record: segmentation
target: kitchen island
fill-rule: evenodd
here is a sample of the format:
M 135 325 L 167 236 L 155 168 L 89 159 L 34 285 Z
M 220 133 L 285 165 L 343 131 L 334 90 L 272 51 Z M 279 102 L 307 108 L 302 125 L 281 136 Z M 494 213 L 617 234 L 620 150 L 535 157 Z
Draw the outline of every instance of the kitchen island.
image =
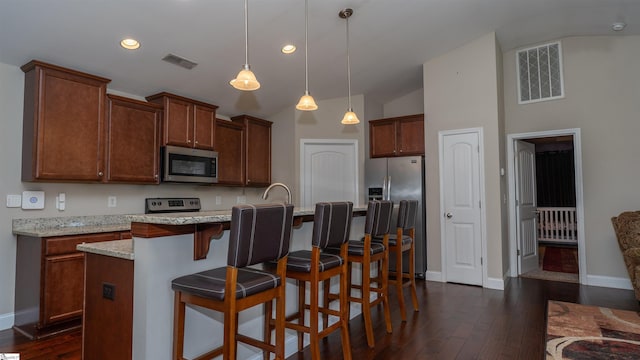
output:
M 120 254 L 111 254 L 100 243 L 80 245 L 78 249 L 87 252 L 87 275 L 85 307 L 86 314 L 103 313 L 102 309 L 91 309 L 91 307 L 116 307 L 122 301 L 131 303 L 130 307 L 133 311 L 130 327 L 131 346 L 114 340 L 112 350 L 128 350 L 113 348 L 130 346 L 130 353 L 134 359 L 170 359 L 172 350 L 173 308 L 173 293 L 170 282 L 176 277 L 226 265 L 231 211 L 204 211 L 203 212 L 138 215 L 127 215 L 133 237 L 130 244 L 130 253 L 125 260 Z M 223 340 L 223 314 L 196 307 L 188 307 L 186 314 L 185 343 L 185 356 L 190 359 L 221 344 Z M 100 339 L 109 344 L 109 339 L 123 336 L 123 323 L 127 322 L 127 313 L 119 317 L 94 319 L 89 315 L 85 318 L 84 333 L 85 348 L 82 353 L 85 359 L 112 358 L 110 354 L 95 350 L 101 345 L 91 344 L 91 339 Z M 310 248 L 314 209 L 296 208 L 294 212 L 294 227 L 290 251 Z M 258 337 L 262 337 L 262 306 L 258 306 L 239 314 L 239 332 Z M 354 207 L 351 238 L 362 237 L 365 217 L 366 207 Z M 238 358 L 262 358 L 262 353 L 258 350 L 239 343 Z M 297 302 L 297 291 L 292 282 L 287 291 L 287 313 L 294 312 Z M 122 279 L 107 279 L 108 275 L 128 268 L 131 264 L 130 285 Z M 287 332 L 286 347 L 287 357 L 296 351 L 296 337 L 294 332 Z M 97 273 L 106 278 L 90 277 L 92 259 L 102 259 L 93 264 Z M 353 309 L 352 317 L 361 311 L 358 307 Z M 110 266 L 107 257 L 116 259 Z M 127 294 L 127 287 L 132 289 L 132 297 Z M 93 320 L 107 322 L 103 324 L 95 324 Z M 103 299 L 113 295 L 113 300 Z M 92 300 L 90 294 L 98 298 Z M 122 282 L 123 291 L 118 282 Z

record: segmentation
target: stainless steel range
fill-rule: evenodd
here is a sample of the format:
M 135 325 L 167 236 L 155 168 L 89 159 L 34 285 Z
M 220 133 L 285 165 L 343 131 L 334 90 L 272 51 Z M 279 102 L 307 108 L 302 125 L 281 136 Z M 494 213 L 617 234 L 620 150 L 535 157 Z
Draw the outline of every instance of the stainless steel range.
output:
M 185 212 L 195 212 L 200 211 L 201 207 L 200 198 L 145 198 L 145 214 L 162 213 Z

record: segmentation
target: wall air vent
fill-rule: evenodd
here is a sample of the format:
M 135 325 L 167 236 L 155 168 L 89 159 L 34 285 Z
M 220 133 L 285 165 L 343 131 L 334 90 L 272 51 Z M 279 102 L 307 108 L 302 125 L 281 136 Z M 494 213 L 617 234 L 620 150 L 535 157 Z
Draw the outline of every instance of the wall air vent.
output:
M 517 59 L 518 83 L 518 103 L 523 104 L 556 99 L 564 97 L 561 44 L 559 42 L 552 43 L 517 51 L 516 55 Z
M 173 54 L 168 54 L 161 60 L 163 60 L 170 63 L 184 68 L 190 70 L 197 66 L 198 64 L 194 62 L 180 56 Z

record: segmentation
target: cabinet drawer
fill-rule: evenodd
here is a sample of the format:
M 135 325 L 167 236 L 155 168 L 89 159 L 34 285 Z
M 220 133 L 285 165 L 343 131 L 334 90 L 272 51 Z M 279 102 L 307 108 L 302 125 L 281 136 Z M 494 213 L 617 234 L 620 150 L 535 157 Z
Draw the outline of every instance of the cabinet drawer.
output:
M 45 249 L 45 255 L 55 255 L 76 252 L 76 246 L 84 242 L 86 243 L 106 241 L 116 240 L 120 240 L 120 233 L 105 233 L 101 234 L 77 235 L 46 238 Z

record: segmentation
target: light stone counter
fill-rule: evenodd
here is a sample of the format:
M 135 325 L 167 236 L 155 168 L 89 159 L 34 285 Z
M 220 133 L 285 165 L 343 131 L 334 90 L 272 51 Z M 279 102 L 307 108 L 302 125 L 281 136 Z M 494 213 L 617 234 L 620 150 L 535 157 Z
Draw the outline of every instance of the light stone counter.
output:
M 85 252 L 108 256 L 125 259 L 126 260 L 134 260 L 133 241 L 132 239 L 127 239 L 123 240 L 117 240 L 104 242 L 88 243 L 84 243 L 77 245 L 77 250 Z
M 130 230 L 130 222 L 125 215 L 100 215 L 98 216 L 53 217 L 49 218 L 29 218 L 13 219 L 12 224 L 12 232 L 16 235 L 22 235 L 36 237 L 44 237 L 85 234 L 110 232 L 125 231 Z
M 129 215 L 125 215 L 125 217 L 128 221 L 133 222 L 152 224 L 173 225 L 185 225 L 207 223 L 214 223 L 227 222 L 231 221 L 231 210 L 219 210 L 215 211 L 206 211 L 194 212 L 172 213 L 149 214 Z M 296 207 L 294 210 L 294 217 L 298 216 L 313 215 L 315 210 L 314 208 L 302 208 Z M 366 211 L 366 207 L 354 207 L 354 211 Z

